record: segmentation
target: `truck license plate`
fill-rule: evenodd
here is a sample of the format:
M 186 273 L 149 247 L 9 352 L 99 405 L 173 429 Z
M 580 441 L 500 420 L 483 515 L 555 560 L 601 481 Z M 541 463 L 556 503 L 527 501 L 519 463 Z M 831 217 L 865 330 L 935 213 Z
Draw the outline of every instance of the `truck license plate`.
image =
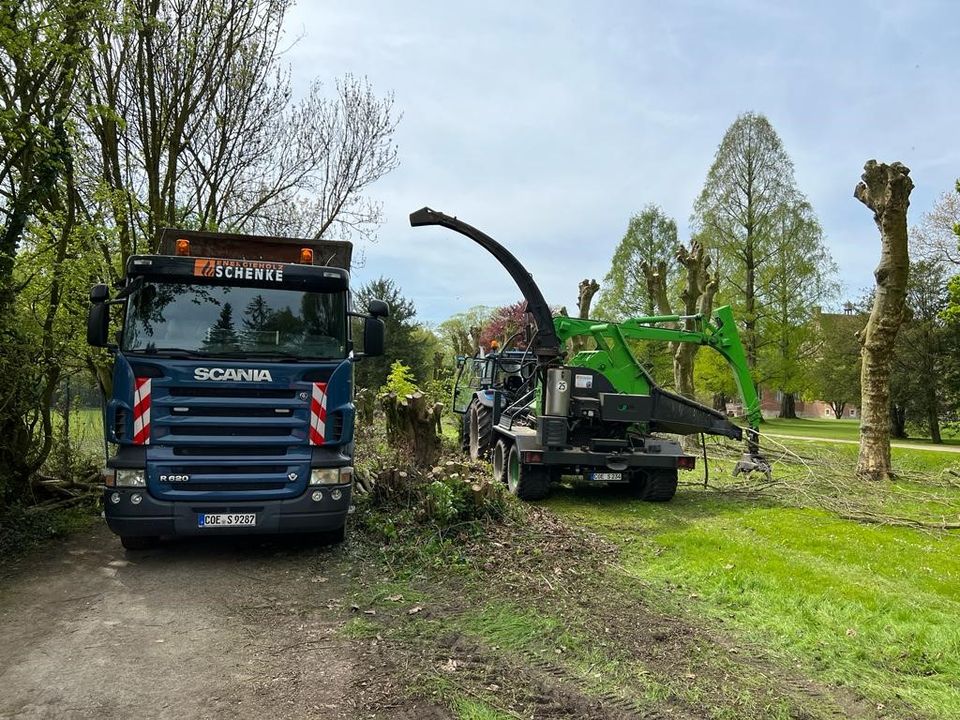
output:
M 198 514 L 198 527 L 252 527 L 256 526 L 256 513 L 243 513 L 241 514 Z
M 616 472 L 594 472 L 590 474 L 592 480 L 598 482 L 622 482 L 622 473 Z

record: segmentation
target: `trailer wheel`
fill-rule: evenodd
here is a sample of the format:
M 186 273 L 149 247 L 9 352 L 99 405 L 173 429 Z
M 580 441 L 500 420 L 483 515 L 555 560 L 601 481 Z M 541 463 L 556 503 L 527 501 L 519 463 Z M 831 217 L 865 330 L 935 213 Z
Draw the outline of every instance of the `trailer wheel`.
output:
M 472 460 L 476 460 L 484 458 L 488 455 L 492 441 L 493 430 L 492 417 L 492 409 L 475 400 L 471 404 L 469 426 L 469 453 Z
M 507 457 L 506 473 L 508 490 L 517 497 L 523 500 L 537 500 L 545 498 L 549 494 L 550 486 L 550 473 L 544 466 L 526 464 L 522 463 L 519 449 L 515 444 L 510 447 Z
M 658 469 L 660 470 L 640 471 L 634 472 L 630 480 L 631 490 L 636 498 L 649 502 L 667 502 L 673 499 L 676 493 L 678 481 L 678 471 L 674 469 Z
M 124 549 L 130 551 L 139 551 L 151 549 L 159 544 L 159 537 L 149 536 L 120 536 L 120 542 Z
M 506 482 L 506 471 L 510 445 L 505 439 L 501 438 L 497 442 L 494 447 L 492 459 L 493 475 L 493 482 L 497 484 Z

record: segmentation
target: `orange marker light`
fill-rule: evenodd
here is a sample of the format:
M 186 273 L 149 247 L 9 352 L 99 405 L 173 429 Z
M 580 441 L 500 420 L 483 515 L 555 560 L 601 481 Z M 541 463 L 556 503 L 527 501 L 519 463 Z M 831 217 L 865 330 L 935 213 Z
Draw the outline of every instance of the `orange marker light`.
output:
M 186 256 L 190 255 L 190 244 L 189 240 L 181 238 L 176 240 L 175 254 L 178 256 Z
M 314 255 L 313 254 L 313 250 L 310 248 L 301 248 L 300 257 L 300 263 L 305 264 L 313 264 Z

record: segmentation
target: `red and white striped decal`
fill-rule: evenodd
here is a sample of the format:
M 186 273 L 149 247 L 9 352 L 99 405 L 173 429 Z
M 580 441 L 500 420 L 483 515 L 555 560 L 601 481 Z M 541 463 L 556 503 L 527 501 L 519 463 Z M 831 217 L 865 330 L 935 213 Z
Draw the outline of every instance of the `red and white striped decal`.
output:
M 327 404 L 326 383 L 313 382 L 311 405 L 311 421 L 309 439 L 311 445 L 323 445 L 325 442 L 325 429 Z
M 150 416 L 151 394 L 151 379 L 136 377 L 135 382 L 134 405 L 133 417 L 134 429 L 133 443 L 143 445 L 150 444 Z

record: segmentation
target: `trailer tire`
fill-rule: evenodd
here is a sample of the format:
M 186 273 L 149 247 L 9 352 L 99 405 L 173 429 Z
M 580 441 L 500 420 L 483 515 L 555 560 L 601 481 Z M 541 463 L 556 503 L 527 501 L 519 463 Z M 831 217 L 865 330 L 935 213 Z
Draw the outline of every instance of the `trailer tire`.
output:
M 548 469 L 542 466 L 522 463 L 519 448 L 514 444 L 509 447 L 506 468 L 506 476 L 508 488 L 511 493 L 520 499 L 529 501 L 542 499 L 548 496 L 550 489 L 550 473 Z
M 140 551 L 152 549 L 158 545 L 159 541 L 159 537 L 151 536 L 120 536 L 120 542 L 124 549 L 130 551 Z
M 678 481 L 678 471 L 674 469 L 661 469 L 646 471 L 636 471 L 630 481 L 631 489 L 636 498 L 649 502 L 667 502 L 673 499 L 676 493 Z
M 506 474 L 507 463 L 509 455 L 510 443 L 501 437 L 495 444 L 492 456 L 493 480 L 494 484 L 498 484 L 505 483 L 507 479 Z
M 471 404 L 469 426 L 469 453 L 472 460 L 477 460 L 486 458 L 490 452 L 493 436 L 492 409 L 475 400 Z

